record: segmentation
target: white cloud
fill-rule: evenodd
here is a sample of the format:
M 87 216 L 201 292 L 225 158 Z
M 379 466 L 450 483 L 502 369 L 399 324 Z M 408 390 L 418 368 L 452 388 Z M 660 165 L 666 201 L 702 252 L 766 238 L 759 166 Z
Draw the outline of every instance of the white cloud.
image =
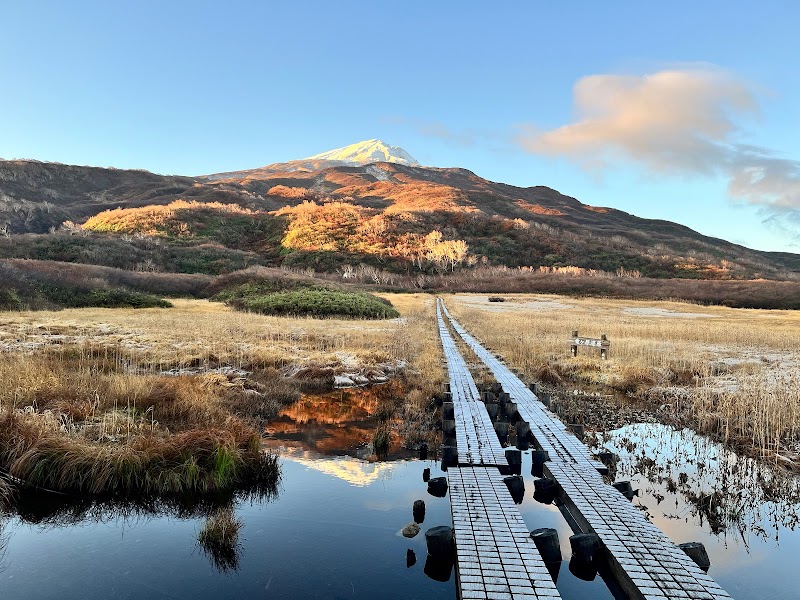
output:
M 562 156 L 575 161 L 589 169 L 603 169 L 623 161 L 634 161 L 651 171 L 664 174 L 721 176 L 727 178 L 729 194 L 735 199 L 776 209 L 800 209 L 800 161 L 776 157 L 769 149 L 739 143 L 742 132 L 738 123 L 741 119 L 757 116 L 759 108 L 754 87 L 733 75 L 715 67 L 703 67 L 667 70 L 644 76 L 594 75 L 580 79 L 574 87 L 575 122 L 545 132 L 529 126 L 521 129 L 517 138 L 518 145 L 530 152 L 550 156 Z

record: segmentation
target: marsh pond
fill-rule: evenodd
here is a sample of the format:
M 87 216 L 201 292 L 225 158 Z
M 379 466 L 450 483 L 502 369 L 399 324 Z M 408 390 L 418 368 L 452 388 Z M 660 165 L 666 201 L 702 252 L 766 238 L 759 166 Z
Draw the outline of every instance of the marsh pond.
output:
M 370 441 L 376 418 L 368 393 L 329 393 L 286 408 L 265 431 L 265 445 L 280 454 L 281 477 L 278 486 L 195 502 L 91 502 L 47 493 L 23 491 L 3 521 L 0 578 L 3 599 L 190 598 L 308 598 L 331 599 L 368 598 L 456 598 L 455 568 L 428 560 L 423 532 L 430 527 L 450 524 L 449 498 L 428 495 L 422 470 L 431 469 L 431 476 L 446 475 L 433 455 L 425 459 L 405 449 L 397 436 L 378 458 Z M 630 479 L 639 492 L 633 503 L 676 542 L 702 541 L 713 563 L 709 573 L 736 599 L 796 598 L 800 577 L 797 568 L 800 540 L 798 521 L 800 486 L 797 478 L 734 454 L 692 432 L 655 424 L 635 424 L 598 434 L 595 444 L 618 454 L 617 475 Z M 522 453 L 526 492 L 519 508 L 529 528 L 550 527 L 558 529 L 565 561 L 553 571 L 563 598 L 613 598 L 600 576 L 588 581 L 572 573 L 568 564 L 570 528 L 557 507 L 534 501 L 530 451 Z M 201 543 L 201 534 L 216 514 L 230 509 L 238 526 L 235 542 L 224 548 Z M 424 500 L 426 509 L 419 534 L 406 538 L 400 531 L 411 522 L 413 501 Z

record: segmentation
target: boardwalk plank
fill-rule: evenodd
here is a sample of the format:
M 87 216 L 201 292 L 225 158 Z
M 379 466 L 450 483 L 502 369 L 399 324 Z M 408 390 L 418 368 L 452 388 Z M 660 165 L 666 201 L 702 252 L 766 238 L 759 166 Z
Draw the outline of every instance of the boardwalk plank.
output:
M 502 476 L 496 468 L 466 466 L 448 469 L 451 506 L 457 557 L 457 571 L 462 597 L 553 599 L 560 597 L 555 585 L 503 480 Z M 471 595 L 466 597 L 464 591 L 469 591 Z
M 494 426 L 478 391 L 473 378 L 467 366 L 446 326 L 437 304 L 437 314 L 440 337 L 447 365 L 456 426 L 456 443 L 459 465 L 481 465 L 506 466 L 507 462 L 504 451 L 494 430 Z

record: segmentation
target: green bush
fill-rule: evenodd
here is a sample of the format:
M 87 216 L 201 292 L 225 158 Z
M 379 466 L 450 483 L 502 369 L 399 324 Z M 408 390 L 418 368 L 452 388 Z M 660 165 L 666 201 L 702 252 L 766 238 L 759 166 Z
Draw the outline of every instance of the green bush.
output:
M 360 292 L 347 292 L 322 289 L 307 288 L 307 289 L 270 293 L 265 295 L 252 295 L 231 299 L 228 303 L 236 308 L 270 315 L 355 318 L 374 319 L 394 318 L 400 315 L 388 302 L 368 293 Z
M 302 282 L 276 278 L 274 279 L 262 279 L 255 281 L 245 283 L 237 286 L 226 288 L 214 295 L 213 299 L 218 301 L 227 302 L 235 301 L 239 299 L 264 297 L 264 296 L 283 291 L 292 291 L 302 289 L 317 289 Z
M 111 308 L 169 308 L 173 306 L 170 302 L 156 296 L 120 289 L 96 289 L 91 291 L 87 298 L 88 303 L 87 306 Z
M 23 310 L 24 306 L 15 289 L 0 289 L 0 310 Z

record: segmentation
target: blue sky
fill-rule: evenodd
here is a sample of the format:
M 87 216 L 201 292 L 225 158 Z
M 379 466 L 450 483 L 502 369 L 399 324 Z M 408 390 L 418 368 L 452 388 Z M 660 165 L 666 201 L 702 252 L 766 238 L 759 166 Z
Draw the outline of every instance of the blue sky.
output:
M 425 165 L 465 167 L 484 177 L 521 186 L 547 185 L 589 204 L 612 206 L 640 216 L 673 220 L 705 233 L 762 249 L 800 251 L 800 80 L 798 73 L 800 8 L 793 2 L 574 2 L 563 8 L 556 3 L 413 2 L 399 3 L 358 2 L 292 3 L 240 2 L 30 2 L 3 2 L 0 24 L 0 156 L 124 168 L 142 168 L 162 173 L 197 174 L 249 168 L 305 156 L 373 137 L 403 147 Z M 612 107 L 599 101 L 598 85 L 608 93 Z M 740 186 L 742 174 L 760 173 Z M 586 90 L 581 107 L 575 104 L 580 89 Z

